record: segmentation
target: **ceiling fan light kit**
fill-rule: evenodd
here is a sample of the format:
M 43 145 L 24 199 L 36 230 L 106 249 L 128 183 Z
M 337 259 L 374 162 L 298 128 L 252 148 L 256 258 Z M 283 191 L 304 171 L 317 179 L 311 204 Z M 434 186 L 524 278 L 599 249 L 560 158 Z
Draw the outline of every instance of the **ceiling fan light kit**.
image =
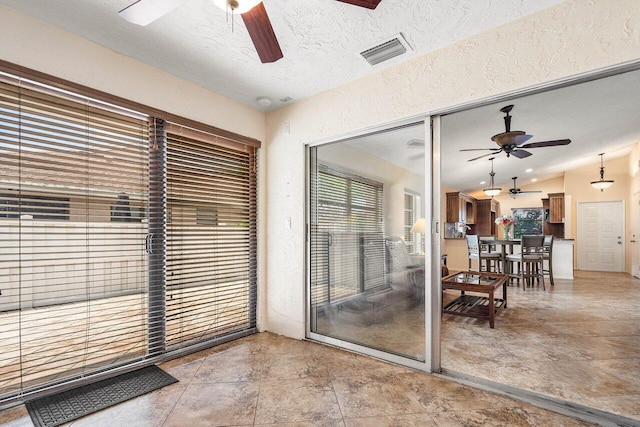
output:
M 600 178 L 599 180 L 590 182 L 591 186 L 596 189 L 598 189 L 602 192 L 606 189 L 610 187 L 614 182 L 614 180 L 605 180 L 604 178 L 604 174 L 603 157 L 604 153 L 598 154 L 601 158 L 600 174 Z
M 214 4 L 226 12 L 236 14 L 241 14 L 245 13 L 249 11 L 263 0 L 213 0 Z

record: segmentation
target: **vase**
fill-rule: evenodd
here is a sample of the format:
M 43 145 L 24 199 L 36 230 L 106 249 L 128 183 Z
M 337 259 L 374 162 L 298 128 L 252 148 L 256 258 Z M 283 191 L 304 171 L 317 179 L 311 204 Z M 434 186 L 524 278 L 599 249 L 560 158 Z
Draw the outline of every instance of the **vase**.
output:
M 505 240 L 509 240 L 510 238 L 509 233 L 510 235 L 510 227 L 504 227 L 503 230 L 503 239 Z

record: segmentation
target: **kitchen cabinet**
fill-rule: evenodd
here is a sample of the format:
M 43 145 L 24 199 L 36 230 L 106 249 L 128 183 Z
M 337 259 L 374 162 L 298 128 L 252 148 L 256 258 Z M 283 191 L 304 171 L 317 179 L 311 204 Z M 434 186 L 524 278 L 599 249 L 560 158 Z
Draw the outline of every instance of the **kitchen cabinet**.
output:
M 564 223 L 560 222 L 552 222 L 551 215 L 551 211 L 552 211 L 549 198 L 544 198 L 546 199 L 542 199 L 542 204 L 545 211 L 545 220 L 543 223 L 543 235 L 552 235 L 559 239 L 564 238 Z M 563 193 L 554 193 L 558 195 L 561 195 L 562 201 L 561 215 L 559 219 L 561 220 L 564 215 L 564 198 Z M 556 200 L 560 200 L 560 196 L 556 196 Z M 557 214 L 558 207 L 556 207 L 556 216 Z M 557 204 L 560 202 L 556 201 L 555 203 Z
M 474 229 L 474 234 L 481 236 L 496 235 L 496 227 L 495 220 L 500 214 L 500 203 L 494 199 L 483 199 L 481 200 L 476 200 L 476 218 Z
M 453 192 L 449 193 L 446 193 L 446 212 L 447 222 L 453 223 L 458 222 L 464 222 L 467 224 L 474 224 L 476 221 L 476 199 L 462 192 Z
M 563 223 L 565 215 L 564 206 L 564 193 L 548 193 L 549 205 L 549 223 Z

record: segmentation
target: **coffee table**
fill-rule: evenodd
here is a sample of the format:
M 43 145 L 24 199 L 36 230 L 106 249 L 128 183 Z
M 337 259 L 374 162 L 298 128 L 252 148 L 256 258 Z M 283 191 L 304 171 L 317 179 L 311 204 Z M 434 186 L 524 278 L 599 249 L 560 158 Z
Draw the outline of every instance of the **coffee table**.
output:
M 490 328 L 494 328 L 495 313 L 499 310 L 507 308 L 507 289 L 506 282 L 508 275 L 499 273 L 485 272 L 467 271 L 448 275 L 442 279 L 442 290 L 449 289 L 457 290 L 461 291 L 460 296 L 453 301 L 444 306 L 442 310 L 443 313 L 489 320 Z M 501 286 L 503 290 L 501 298 L 496 298 L 495 293 Z M 465 292 L 470 292 L 474 294 L 486 294 L 486 296 L 480 295 L 469 295 Z

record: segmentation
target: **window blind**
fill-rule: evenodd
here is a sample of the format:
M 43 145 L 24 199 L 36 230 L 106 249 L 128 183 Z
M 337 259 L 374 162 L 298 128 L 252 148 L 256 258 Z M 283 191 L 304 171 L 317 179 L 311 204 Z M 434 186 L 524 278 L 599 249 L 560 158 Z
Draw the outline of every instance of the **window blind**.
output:
M 196 342 L 255 327 L 256 283 L 256 157 L 254 148 L 240 145 L 227 140 L 174 125 L 169 128 L 167 136 L 167 268 L 166 301 L 166 331 L 167 349 L 178 348 Z
M 311 248 L 312 266 L 311 275 L 313 304 L 318 304 L 352 296 L 384 284 L 384 247 L 382 210 L 383 206 L 383 187 L 382 183 L 335 169 L 323 164 L 317 164 L 312 174 L 311 209 L 312 220 L 311 231 Z
M 147 354 L 147 270 L 145 248 L 148 171 L 147 163 L 148 121 L 146 116 L 112 106 L 11 79 L 4 76 L 0 84 L 0 338 L 3 350 L 0 354 L 0 398 L 71 378 L 76 378 L 116 365 L 142 358 Z

